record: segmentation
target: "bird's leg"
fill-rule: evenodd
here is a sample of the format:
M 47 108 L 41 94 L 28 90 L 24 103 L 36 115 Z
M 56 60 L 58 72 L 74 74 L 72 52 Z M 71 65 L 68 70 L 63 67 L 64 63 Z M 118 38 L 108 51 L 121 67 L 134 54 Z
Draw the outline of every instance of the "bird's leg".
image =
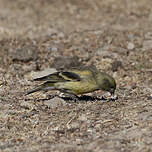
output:
M 75 101 L 75 102 L 79 100 L 79 97 L 77 95 L 70 93 L 66 93 L 65 96 L 70 98 Z
M 73 93 L 69 90 L 59 90 L 62 91 L 64 93 L 65 97 L 69 97 L 73 99 L 75 102 L 79 100 L 79 97 Z
M 111 98 L 112 101 L 114 101 L 118 99 L 118 96 L 116 95 L 112 95 Z
M 73 94 L 69 94 L 69 96 L 75 101 L 73 102 L 77 102 L 79 100 L 78 96 Z

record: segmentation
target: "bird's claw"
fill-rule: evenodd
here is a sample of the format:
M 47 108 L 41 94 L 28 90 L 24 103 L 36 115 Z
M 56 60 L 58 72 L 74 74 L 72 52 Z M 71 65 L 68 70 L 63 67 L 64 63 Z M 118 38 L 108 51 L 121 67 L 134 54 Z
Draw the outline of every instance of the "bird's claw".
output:
M 109 102 L 112 101 L 116 101 L 118 98 L 118 96 L 114 95 L 112 96 L 107 98 L 103 96 L 102 95 L 101 100 L 105 100 Z

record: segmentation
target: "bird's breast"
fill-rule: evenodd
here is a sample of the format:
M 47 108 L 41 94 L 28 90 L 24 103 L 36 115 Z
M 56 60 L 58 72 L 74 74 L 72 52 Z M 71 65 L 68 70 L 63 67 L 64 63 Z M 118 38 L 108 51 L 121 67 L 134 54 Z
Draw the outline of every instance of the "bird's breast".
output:
M 82 94 L 92 92 L 98 89 L 98 87 L 94 81 L 69 81 L 71 82 L 66 82 L 58 83 L 56 84 L 56 88 L 60 90 L 60 89 L 62 90 L 67 89 L 65 90 L 70 90 L 72 93 L 77 94 L 75 95 Z

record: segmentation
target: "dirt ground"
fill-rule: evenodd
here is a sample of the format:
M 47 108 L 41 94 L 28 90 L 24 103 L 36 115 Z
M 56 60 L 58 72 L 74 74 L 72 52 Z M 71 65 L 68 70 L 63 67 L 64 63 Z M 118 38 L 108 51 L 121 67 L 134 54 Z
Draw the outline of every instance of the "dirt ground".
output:
M 66 0 L 0 0 L 0 151 L 9 152 L 35 152 L 39 151 L 46 152 L 148 152 L 152 151 L 152 15 L 152 0 Z M 24 93 L 38 84 L 30 81 L 33 74 L 39 75 L 40 71 L 47 72 L 53 68 L 60 69 L 67 69 L 73 66 L 79 66 L 80 64 L 89 65 L 94 65 L 99 69 L 108 73 L 116 79 L 117 85 L 116 93 L 119 100 L 107 102 L 100 100 L 91 100 L 91 96 L 101 96 L 98 92 L 88 94 L 87 99 L 76 102 L 57 97 L 51 98 L 52 95 L 60 93 L 54 91 L 44 92 L 40 92 L 25 96 Z

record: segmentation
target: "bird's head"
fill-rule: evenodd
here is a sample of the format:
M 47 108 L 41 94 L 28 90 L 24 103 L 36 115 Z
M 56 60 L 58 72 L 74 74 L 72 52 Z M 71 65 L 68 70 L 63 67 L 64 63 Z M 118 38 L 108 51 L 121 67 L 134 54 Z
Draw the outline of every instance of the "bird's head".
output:
M 116 82 L 114 78 L 109 75 L 105 73 L 100 73 L 98 76 L 98 81 L 99 87 L 101 90 L 111 92 L 109 93 L 113 96 L 115 92 L 116 88 Z

